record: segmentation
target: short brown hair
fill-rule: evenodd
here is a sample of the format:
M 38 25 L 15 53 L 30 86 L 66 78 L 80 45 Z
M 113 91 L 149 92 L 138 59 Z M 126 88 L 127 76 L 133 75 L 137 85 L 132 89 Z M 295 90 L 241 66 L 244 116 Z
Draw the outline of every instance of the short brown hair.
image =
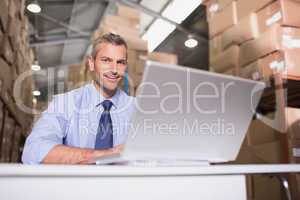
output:
M 97 53 L 97 47 L 102 43 L 107 43 L 119 46 L 125 46 L 126 50 L 128 47 L 126 41 L 119 35 L 112 33 L 108 33 L 99 37 L 93 42 L 92 57 L 95 58 Z

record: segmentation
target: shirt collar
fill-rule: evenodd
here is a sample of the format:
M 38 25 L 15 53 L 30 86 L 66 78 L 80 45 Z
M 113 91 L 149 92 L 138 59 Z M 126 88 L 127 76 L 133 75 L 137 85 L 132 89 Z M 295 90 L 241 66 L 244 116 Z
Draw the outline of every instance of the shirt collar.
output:
M 120 90 L 118 88 L 115 94 L 110 98 L 105 98 L 96 88 L 93 82 L 89 84 L 91 100 L 93 106 L 96 107 L 100 105 L 104 100 L 110 100 L 113 104 L 112 109 L 114 109 L 118 108 L 119 98 L 120 94 Z

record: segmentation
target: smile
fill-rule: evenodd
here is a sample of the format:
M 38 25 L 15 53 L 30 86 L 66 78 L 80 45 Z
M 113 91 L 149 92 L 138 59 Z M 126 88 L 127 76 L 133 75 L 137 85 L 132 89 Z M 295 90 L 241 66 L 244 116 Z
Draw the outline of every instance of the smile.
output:
M 109 80 L 114 82 L 118 80 L 119 76 L 117 75 L 108 74 L 104 74 L 104 77 Z

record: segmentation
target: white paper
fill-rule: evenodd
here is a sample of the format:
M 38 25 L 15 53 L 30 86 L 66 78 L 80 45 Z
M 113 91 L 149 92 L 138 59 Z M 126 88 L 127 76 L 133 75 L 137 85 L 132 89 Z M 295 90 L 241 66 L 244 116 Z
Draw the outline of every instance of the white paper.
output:
M 270 69 L 277 70 L 275 71 L 280 72 L 285 70 L 285 62 L 283 61 L 274 61 L 269 64 Z
M 296 48 L 300 48 L 300 39 L 293 39 L 291 36 L 287 35 L 283 35 L 282 38 L 282 45 L 286 48 L 291 49 Z
M 215 3 L 211 5 L 209 9 L 209 12 L 214 13 L 218 11 L 219 9 L 219 4 Z
M 293 156 L 296 157 L 300 157 L 300 148 L 293 148 Z
M 271 17 L 266 21 L 266 25 L 269 26 L 270 26 L 279 21 L 282 17 L 281 11 L 276 12 L 272 17 Z

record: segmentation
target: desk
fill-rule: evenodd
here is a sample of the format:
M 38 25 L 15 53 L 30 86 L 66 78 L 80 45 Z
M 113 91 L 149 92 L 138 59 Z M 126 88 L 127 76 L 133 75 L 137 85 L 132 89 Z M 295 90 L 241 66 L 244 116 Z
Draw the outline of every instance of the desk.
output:
M 181 199 L 207 199 L 212 200 L 227 199 L 233 199 L 242 200 L 246 199 L 246 189 L 245 174 L 291 173 L 300 172 L 300 165 L 293 164 L 279 165 L 220 165 L 193 167 L 147 167 L 125 166 L 76 166 L 42 165 L 0 164 L 0 198 L 7 200 L 21 200 L 25 199 L 36 200 L 34 199 L 42 200 L 70 199 L 74 200 L 85 199 L 91 200 L 96 199 L 113 200 L 126 199 L 144 199 L 148 200 L 161 199 L 165 200 L 170 199 L 174 200 Z

